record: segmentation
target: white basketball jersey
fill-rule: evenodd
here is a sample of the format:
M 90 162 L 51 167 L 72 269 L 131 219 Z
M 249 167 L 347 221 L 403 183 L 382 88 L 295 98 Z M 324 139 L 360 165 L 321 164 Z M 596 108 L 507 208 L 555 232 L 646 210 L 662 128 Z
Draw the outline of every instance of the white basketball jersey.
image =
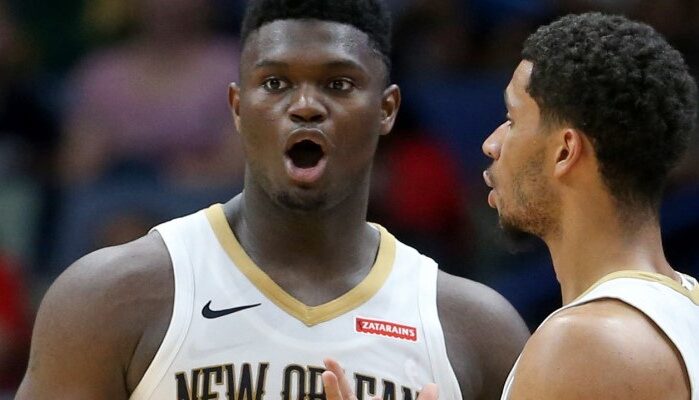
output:
M 161 235 L 171 256 L 175 279 L 175 289 L 173 315 L 162 344 L 131 398 L 141 400 L 186 400 L 224 399 L 233 400 L 324 399 L 321 377 L 324 357 L 333 357 L 341 363 L 359 399 L 368 399 L 373 395 L 380 395 L 384 399 L 415 399 L 420 388 L 426 383 L 437 382 L 443 399 L 461 399 L 459 387 L 447 356 L 444 338 L 436 307 L 437 266 L 433 261 L 398 241 L 382 227 L 376 226 L 380 233 L 380 245 L 375 263 L 367 276 L 358 286 L 336 299 L 318 306 L 307 306 L 287 293 L 267 276 L 245 253 L 228 224 L 221 205 L 214 205 L 208 209 L 155 227 Z
M 639 271 L 618 271 L 604 277 L 574 301 L 551 314 L 541 325 L 545 324 L 550 318 L 563 310 L 597 300 L 608 299 L 615 299 L 626 303 L 642 312 L 658 326 L 674 345 L 681 355 L 690 380 L 690 400 L 699 400 L 699 286 L 696 279 L 680 273 L 682 284 L 663 275 Z M 516 362 L 506 382 L 501 400 L 508 400 L 515 376 L 517 364 Z

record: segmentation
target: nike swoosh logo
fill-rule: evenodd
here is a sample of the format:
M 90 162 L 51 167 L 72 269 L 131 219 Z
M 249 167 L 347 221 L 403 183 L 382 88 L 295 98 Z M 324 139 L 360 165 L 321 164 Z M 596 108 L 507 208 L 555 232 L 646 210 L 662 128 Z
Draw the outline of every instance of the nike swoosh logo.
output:
M 210 319 L 214 319 L 244 310 L 251 308 L 256 307 L 261 305 L 261 303 L 254 304 L 225 309 L 219 310 L 212 310 L 210 307 L 212 301 L 210 301 L 202 308 L 202 314 L 204 318 Z

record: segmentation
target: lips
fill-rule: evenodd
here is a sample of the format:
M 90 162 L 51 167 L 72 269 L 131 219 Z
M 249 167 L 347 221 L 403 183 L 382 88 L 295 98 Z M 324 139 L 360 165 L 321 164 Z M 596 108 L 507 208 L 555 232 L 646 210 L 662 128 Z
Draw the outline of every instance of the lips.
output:
M 488 187 L 493 188 L 493 184 L 491 180 L 490 172 L 487 170 L 486 169 L 483 173 L 483 177 L 485 182 Z
M 284 161 L 286 172 L 290 179 L 300 184 L 311 184 L 317 182 L 323 175 L 327 166 L 327 156 L 330 144 L 325 134 L 322 130 L 315 128 L 299 128 L 294 130 L 288 138 L 285 148 Z
M 491 188 L 491 189 L 488 195 L 488 203 L 491 208 L 497 208 L 497 205 L 495 197 L 494 185 L 492 181 L 490 172 L 487 170 L 483 172 L 483 177 L 485 182 L 487 186 Z

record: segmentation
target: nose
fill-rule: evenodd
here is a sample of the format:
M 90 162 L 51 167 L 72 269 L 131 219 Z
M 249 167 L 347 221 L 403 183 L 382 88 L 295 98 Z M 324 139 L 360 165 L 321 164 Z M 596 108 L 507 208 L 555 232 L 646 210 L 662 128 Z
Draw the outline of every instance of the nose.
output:
M 494 160 L 498 160 L 500 156 L 501 146 L 501 139 L 502 133 L 506 128 L 507 121 L 499 126 L 496 130 L 492 132 L 490 136 L 484 141 L 482 145 L 482 149 L 483 153 Z
M 327 117 L 327 109 L 320 98 L 321 94 L 311 85 L 304 84 L 299 87 L 294 95 L 291 103 L 288 109 L 288 113 L 291 120 L 295 123 L 319 123 L 324 121 Z

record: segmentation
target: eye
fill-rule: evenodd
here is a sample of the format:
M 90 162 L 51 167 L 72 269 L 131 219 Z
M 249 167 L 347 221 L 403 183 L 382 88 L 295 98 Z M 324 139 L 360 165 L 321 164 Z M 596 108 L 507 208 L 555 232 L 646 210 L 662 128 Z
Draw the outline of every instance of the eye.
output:
M 508 127 L 512 127 L 514 123 L 513 122 L 511 117 L 508 113 L 506 116 L 506 123 Z
M 328 86 L 331 90 L 343 92 L 348 92 L 352 90 L 355 86 L 353 82 L 349 79 L 345 78 L 341 78 L 339 79 L 335 79 L 331 81 Z
M 285 89 L 289 86 L 287 82 L 281 79 L 272 77 L 267 79 L 263 82 L 262 87 L 266 90 L 270 92 L 277 92 L 281 91 Z

